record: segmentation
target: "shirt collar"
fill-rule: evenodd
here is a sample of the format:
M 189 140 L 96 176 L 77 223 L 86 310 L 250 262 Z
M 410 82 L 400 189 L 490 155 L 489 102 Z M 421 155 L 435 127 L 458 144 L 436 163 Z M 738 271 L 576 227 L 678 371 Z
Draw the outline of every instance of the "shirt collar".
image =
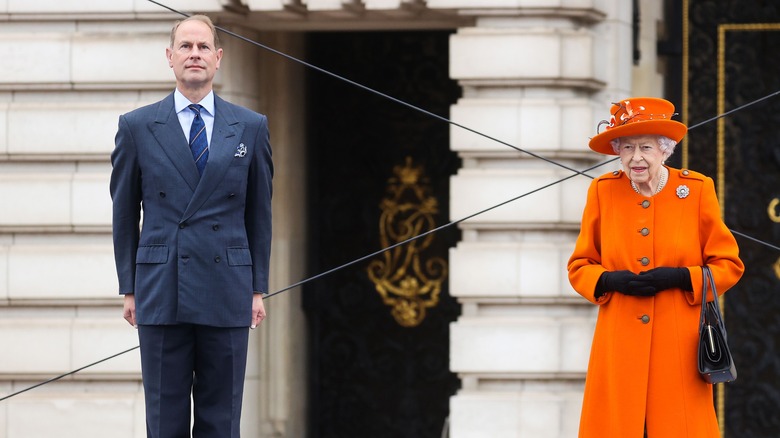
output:
M 174 103 L 176 114 L 187 108 L 190 104 L 195 103 L 199 104 L 206 110 L 208 114 L 213 116 L 215 115 L 214 96 L 213 90 L 208 93 L 200 102 L 190 102 L 177 88 L 174 92 Z

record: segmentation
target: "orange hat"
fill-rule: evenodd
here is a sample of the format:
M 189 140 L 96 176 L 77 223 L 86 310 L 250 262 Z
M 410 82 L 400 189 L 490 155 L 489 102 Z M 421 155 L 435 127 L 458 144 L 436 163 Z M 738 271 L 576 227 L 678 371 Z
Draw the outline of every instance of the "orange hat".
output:
M 613 103 L 610 111 L 612 116 L 609 122 L 605 120 L 599 123 L 599 127 L 603 124 L 607 124 L 606 129 L 592 138 L 589 143 L 589 147 L 596 152 L 609 155 L 618 155 L 614 150 L 610 142 L 614 139 L 621 137 L 641 135 L 660 135 L 665 136 L 678 142 L 682 140 L 687 131 L 687 127 L 682 123 L 672 120 L 671 117 L 676 114 L 672 103 L 664 99 L 645 97 L 635 97 L 622 100 L 618 103 Z

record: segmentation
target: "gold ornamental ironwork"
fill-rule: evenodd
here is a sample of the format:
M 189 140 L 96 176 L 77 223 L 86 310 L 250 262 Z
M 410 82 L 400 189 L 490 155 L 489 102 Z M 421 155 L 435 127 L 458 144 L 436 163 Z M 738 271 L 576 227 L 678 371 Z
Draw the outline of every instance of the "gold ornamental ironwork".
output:
M 774 197 L 770 202 L 767 209 L 768 216 L 770 220 L 776 223 L 780 223 L 780 214 L 778 214 L 778 205 L 780 205 L 780 199 Z M 779 280 L 780 278 L 780 257 L 772 266 L 774 273 Z
M 780 258 L 778 258 L 776 262 L 772 265 L 772 267 L 777 278 L 780 279 Z
M 780 203 L 780 199 L 775 198 L 770 201 L 768 206 L 767 211 L 769 219 L 776 223 L 780 223 L 780 214 L 778 214 L 778 208 L 777 208 Z
M 436 237 L 432 233 L 411 242 L 384 252 L 367 266 L 367 273 L 384 303 L 392 308 L 391 313 L 398 324 L 405 327 L 416 327 L 425 319 L 427 309 L 436 306 L 439 301 L 442 285 L 446 278 L 448 269 L 447 262 L 441 257 L 434 256 L 425 258 L 423 254 Z M 384 248 L 422 234 L 436 227 L 434 215 L 438 213 L 438 203 L 435 197 L 430 194 L 431 190 L 424 173 L 422 166 L 415 166 L 411 157 L 406 157 L 405 164 L 393 167 L 394 176 L 388 179 L 387 188 L 387 196 L 380 202 L 381 214 L 379 225 L 380 242 Z

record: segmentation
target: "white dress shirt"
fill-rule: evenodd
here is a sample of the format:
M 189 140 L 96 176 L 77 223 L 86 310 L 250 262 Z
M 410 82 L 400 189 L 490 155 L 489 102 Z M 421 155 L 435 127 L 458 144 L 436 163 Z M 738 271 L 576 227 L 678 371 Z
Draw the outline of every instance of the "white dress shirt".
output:
M 207 143 L 210 147 L 214 122 L 215 109 L 213 89 L 199 102 L 190 102 L 177 88 L 174 93 L 174 106 L 182 129 L 184 133 L 185 139 L 189 140 L 191 126 L 195 117 L 195 113 L 187 107 L 192 103 L 200 104 L 203 108 L 200 113 L 206 127 Z

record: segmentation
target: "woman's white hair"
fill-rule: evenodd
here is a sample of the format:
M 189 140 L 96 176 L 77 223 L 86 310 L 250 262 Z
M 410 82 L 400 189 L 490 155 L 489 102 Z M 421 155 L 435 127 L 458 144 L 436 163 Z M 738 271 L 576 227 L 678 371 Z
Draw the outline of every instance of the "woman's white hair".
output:
M 661 150 L 664 155 L 664 160 L 665 160 L 674 153 L 677 142 L 672 139 L 665 136 L 660 135 L 656 135 L 657 141 Z M 619 155 L 619 150 L 621 142 L 622 137 L 617 137 L 619 138 L 611 139 L 610 143 L 615 153 Z

